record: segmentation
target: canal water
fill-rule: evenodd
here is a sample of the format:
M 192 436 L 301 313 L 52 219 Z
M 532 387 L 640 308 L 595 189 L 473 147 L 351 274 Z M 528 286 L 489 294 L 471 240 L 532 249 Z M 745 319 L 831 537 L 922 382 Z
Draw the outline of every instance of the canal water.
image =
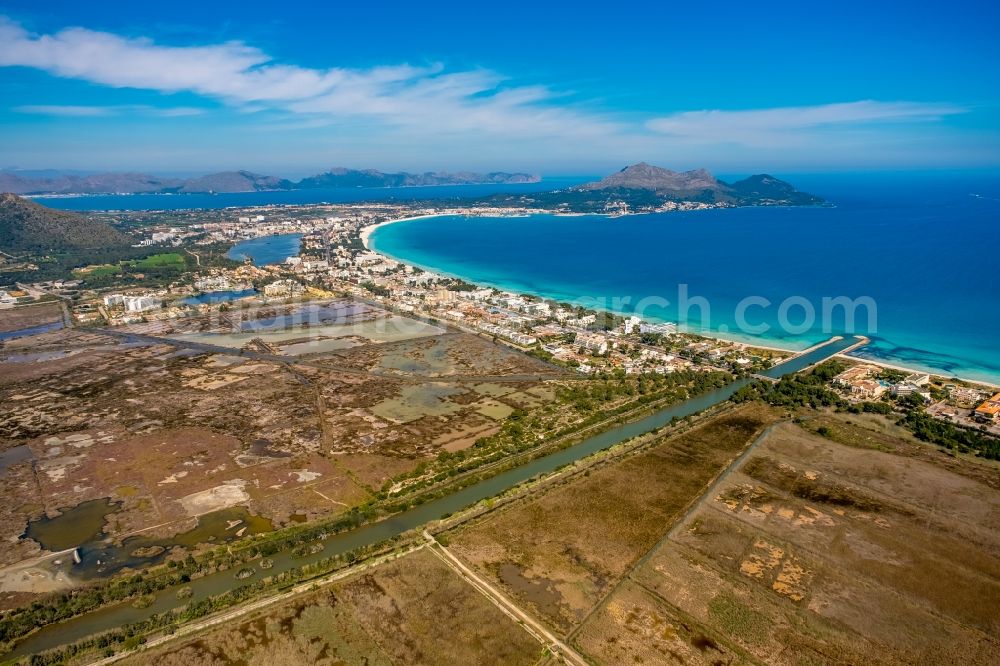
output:
M 480 482 L 377 522 L 329 538 L 320 552 L 299 558 L 286 551 L 272 556 L 273 567 L 257 575 L 273 575 L 335 555 L 346 553 L 399 535 L 501 493 L 540 474 L 545 474 L 627 440 L 667 425 L 675 418 L 683 418 L 703 411 L 728 399 L 752 380 L 740 379 L 724 387 L 665 408 L 639 420 L 614 427 L 572 446 L 544 456 Z M 7 658 L 29 655 L 76 641 L 90 635 L 119 627 L 185 605 L 176 598 L 176 587 L 157 592 L 153 604 L 139 610 L 126 601 L 58 624 L 46 626 L 17 645 Z M 837 354 L 859 342 L 859 338 L 849 337 L 834 340 L 761 373 L 767 377 L 777 378 L 797 372 Z M 241 584 L 230 570 L 195 580 L 187 585 L 192 588 L 194 601 L 227 592 Z

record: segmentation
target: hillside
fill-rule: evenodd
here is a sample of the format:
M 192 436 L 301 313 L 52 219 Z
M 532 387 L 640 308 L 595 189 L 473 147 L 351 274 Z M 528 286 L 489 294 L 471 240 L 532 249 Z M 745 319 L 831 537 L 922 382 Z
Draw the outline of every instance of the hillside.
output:
M 787 203 L 793 205 L 810 205 L 822 203 L 822 199 L 813 195 L 799 191 L 793 186 L 787 182 L 766 174 L 759 174 L 733 183 L 729 186 L 732 191 L 745 198 L 763 202 Z
M 718 179 L 705 169 L 678 172 L 644 163 L 639 163 L 628 167 L 599 181 L 585 184 L 575 189 L 580 192 L 606 193 L 627 198 L 640 198 L 647 201 L 651 196 L 664 200 L 726 203 L 736 205 L 814 205 L 824 202 L 821 198 L 799 191 L 789 183 L 765 174 L 757 175 L 729 184 Z
M 9 192 L 16 194 L 85 194 L 108 193 L 154 193 L 170 191 L 182 186 L 183 181 L 178 179 L 163 178 L 137 173 L 112 173 L 85 175 L 69 175 L 35 176 L 9 171 L 0 171 L 0 191 Z
M 706 189 L 720 188 L 721 184 L 712 174 L 703 169 L 684 172 L 678 172 L 644 163 L 629 166 L 598 181 L 580 186 L 581 190 L 600 190 L 620 188 L 627 189 L 642 189 L 663 192 L 700 192 Z
M 2 193 L 0 197 L 0 250 L 17 253 L 68 252 L 83 250 L 98 250 L 129 245 L 129 238 L 106 224 L 72 213 L 50 209 L 10 193 Z
M 243 192 L 269 190 L 290 189 L 294 186 L 290 181 L 276 177 L 257 174 L 246 171 L 235 171 L 231 172 L 223 172 L 189 179 L 176 191 L 187 193 L 216 192 Z

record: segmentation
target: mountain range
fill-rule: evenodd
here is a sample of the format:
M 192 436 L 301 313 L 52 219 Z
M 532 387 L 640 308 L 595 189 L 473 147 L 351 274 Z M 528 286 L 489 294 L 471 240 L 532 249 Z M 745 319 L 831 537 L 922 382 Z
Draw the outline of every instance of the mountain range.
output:
M 787 182 L 766 174 L 759 174 L 731 183 L 721 181 L 705 169 L 677 172 L 642 162 L 625 168 L 598 181 L 578 186 L 574 191 L 607 194 L 618 194 L 625 198 L 637 195 L 675 201 L 697 201 L 711 203 L 727 203 L 737 205 L 813 205 L 824 203 L 822 198 L 798 190 Z
M 61 174 L 57 172 L 22 172 L 10 170 L 0 171 L 0 191 L 18 194 L 108 194 L 137 193 L 220 193 L 343 187 L 392 187 L 472 184 L 531 183 L 541 180 L 537 175 L 501 172 L 479 173 L 468 172 L 386 173 L 375 170 L 361 170 L 334 168 L 327 172 L 308 177 L 296 182 L 286 179 L 243 171 L 222 172 L 193 178 L 168 178 L 139 173 Z

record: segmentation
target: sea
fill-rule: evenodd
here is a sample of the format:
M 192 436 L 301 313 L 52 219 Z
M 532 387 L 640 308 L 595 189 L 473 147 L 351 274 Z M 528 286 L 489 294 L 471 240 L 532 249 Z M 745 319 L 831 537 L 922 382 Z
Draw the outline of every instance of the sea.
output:
M 333 203 L 380 202 L 433 200 L 456 200 L 473 197 L 483 197 L 497 194 L 542 192 L 560 188 L 583 182 L 580 177 L 555 177 L 532 183 L 397 187 L 375 188 L 366 187 L 305 189 L 301 190 L 227 193 L 141 194 L 61 195 L 32 197 L 39 203 L 52 208 L 74 211 L 90 211 L 103 210 L 130 211 L 206 209 L 278 205 L 303 205 Z
M 615 217 L 542 215 L 516 218 L 437 217 L 381 226 L 369 240 L 375 249 L 427 269 L 492 286 L 681 324 L 691 331 L 798 350 L 836 334 L 863 333 L 872 340 L 856 354 L 880 362 L 1000 384 L 1000 173 L 942 171 L 938 172 L 874 172 L 859 174 L 776 174 L 801 189 L 825 197 L 829 206 L 802 208 L 770 207 L 710 210 Z M 589 178 L 548 178 L 536 184 L 393 188 L 355 188 L 207 195 L 109 195 L 42 199 L 44 205 L 71 210 L 137 210 L 461 198 L 504 192 L 533 192 L 566 187 Z M 267 237 L 239 244 L 230 256 L 250 255 L 258 265 L 280 261 L 299 252 L 297 239 Z
M 610 217 L 541 215 L 501 218 L 436 217 L 383 225 L 370 236 L 370 245 L 378 251 L 429 270 L 504 289 L 680 324 L 687 330 L 791 349 L 802 349 L 836 334 L 861 333 L 872 339 L 857 356 L 951 376 L 1000 384 L 1000 178 L 995 174 L 918 174 L 788 177 L 798 188 L 824 196 L 831 205 L 820 207 L 753 207 Z

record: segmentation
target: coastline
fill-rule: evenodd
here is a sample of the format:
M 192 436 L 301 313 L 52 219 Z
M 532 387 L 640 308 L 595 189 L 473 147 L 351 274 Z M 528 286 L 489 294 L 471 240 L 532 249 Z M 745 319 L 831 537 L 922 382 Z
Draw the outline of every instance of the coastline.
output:
M 430 272 L 459 279 L 467 279 L 436 268 L 420 266 L 410 261 L 406 261 L 374 248 L 371 244 L 370 237 L 378 228 L 401 222 L 456 215 L 454 213 L 430 213 L 421 215 L 389 220 L 365 227 L 358 236 L 366 250 L 380 254 L 395 261 Z M 750 336 L 740 337 L 726 337 L 715 332 L 698 332 L 688 331 L 688 333 L 707 339 L 723 342 L 740 344 L 753 348 L 796 355 L 800 354 L 812 348 L 817 343 L 803 342 L 798 345 L 779 346 L 769 340 L 762 342 Z M 491 284 L 467 280 L 478 286 L 486 288 L 498 288 L 518 293 L 525 293 L 512 288 L 503 288 Z M 600 309 L 611 314 L 626 317 L 635 313 Z M 583 213 L 556 213 L 555 216 L 572 217 L 591 215 Z M 614 217 L 609 214 L 594 213 L 593 216 Z M 650 319 L 654 323 L 678 323 Z M 529 294 L 536 297 L 551 298 L 540 294 Z M 644 213 L 626 213 L 630 216 L 646 214 Z
M 405 260 L 373 247 L 370 238 L 372 233 L 380 227 L 401 222 L 438 217 L 448 217 L 460 214 L 449 212 L 437 212 L 384 221 L 364 228 L 359 235 L 366 250 L 377 253 L 406 265 L 417 267 L 429 272 L 464 280 L 481 287 L 492 288 L 559 301 L 563 299 L 498 284 L 490 284 L 449 273 L 438 268 L 419 265 L 409 260 Z M 798 344 L 790 343 L 784 346 L 773 340 L 755 337 L 748 334 L 728 336 L 716 331 L 682 331 L 707 339 L 721 342 L 741 344 L 748 347 L 790 354 L 796 357 L 816 344 L 805 340 Z M 918 365 L 901 365 L 879 360 L 874 360 L 855 354 L 853 349 L 849 352 L 837 354 L 836 357 L 911 373 L 924 373 L 947 379 L 954 378 L 966 383 L 973 384 L 1000 390 L 1000 382 L 992 380 L 972 378 Z M 548 213 L 557 216 L 574 217 L 588 215 L 581 213 Z M 633 316 L 632 312 L 617 312 L 610 310 L 600 309 L 619 316 Z M 623 217 L 619 215 L 595 213 L 599 217 Z M 651 319 L 652 323 L 672 323 L 681 326 L 680 322 L 669 322 Z M 642 215 L 646 213 L 626 213 L 627 216 Z
M 923 373 L 947 379 L 957 379 L 963 382 L 990 388 L 995 390 L 1000 391 L 1000 384 L 986 380 L 972 379 L 955 375 L 948 375 L 931 369 L 895 364 L 879 360 L 875 360 L 853 354 L 854 350 L 838 353 L 835 357 L 894 370 L 911 373 Z
M 366 250 L 377 252 L 370 245 L 370 236 L 378 228 L 401 222 L 438 217 L 444 217 L 451 214 L 445 213 L 429 213 L 426 214 L 383 221 L 363 228 L 359 235 L 362 244 Z M 387 257 L 384 253 L 379 253 Z
M 167 191 L 131 192 L 47 192 L 25 193 L 16 195 L 26 198 L 65 198 L 95 196 L 116 196 L 161 195 L 167 196 L 188 195 L 243 194 L 248 193 L 287 192 L 298 192 L 319 189 L 358 189 L 354 186 L 341 185 L 326 187 L 284 188 L 272 188 L 226 191 Z M 544 179 L 539 177 L 534 180 L 523 181 L 495 182 L 440 183 L 434 184 L 361 186 L 364 189 L 394 189 L 439 187 L 532 185 L 541 183 Z

